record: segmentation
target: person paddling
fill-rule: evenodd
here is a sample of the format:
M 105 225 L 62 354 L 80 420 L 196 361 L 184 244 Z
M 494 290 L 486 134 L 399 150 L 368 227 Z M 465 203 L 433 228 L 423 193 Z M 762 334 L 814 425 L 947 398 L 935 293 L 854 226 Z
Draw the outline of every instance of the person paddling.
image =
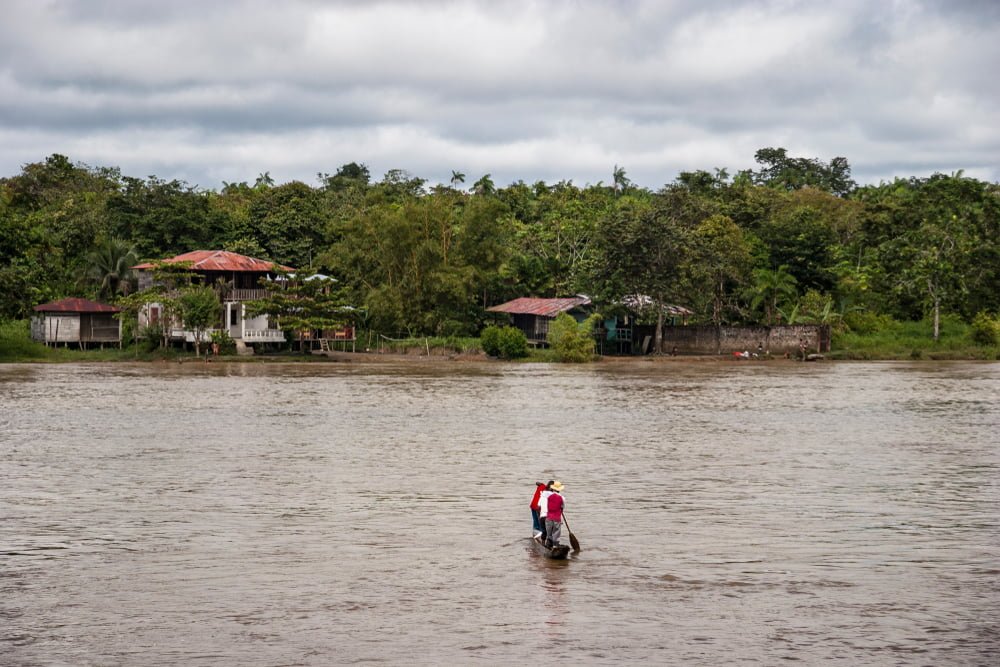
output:
M 529 505 L 531 512 L 533 527 L 533 536 L 537 538 L 541 537 L 544 533 L 543 525 L 540 520 L 540 499 L 542 492 L 546 490 L 551 481 L 547 484 L 540 482 L 535 482 L 536 486 L 533 496 Z
M 545 489 L 540 492 L 539 499 L 539 523 L 541 534 L 536 538 L 543 543 L 545 542 L 547 529 L 546 524 L 546 516 L 548 507 L 547 502 L 548 497 L 552 493 L 551 488 L 554 482 L 551 479 L 546 485 Z
M 551 491 L 546 499 L 546 509 L 545 522 L 546 528 L 545 545 L 550 548 L 554 548 L 559 546 L 560 542 L 562 522 L 562 515 L 564 507 L 564 499 L 561 493 L 564 488 L 563 484 L 559 481 L 555 481 L 550 486 Z

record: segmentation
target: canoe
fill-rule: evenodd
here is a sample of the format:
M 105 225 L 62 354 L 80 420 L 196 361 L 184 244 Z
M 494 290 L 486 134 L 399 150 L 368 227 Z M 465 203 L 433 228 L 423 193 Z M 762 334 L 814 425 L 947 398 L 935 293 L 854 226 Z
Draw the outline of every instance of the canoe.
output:
M 570 549 L 570 545 L 562 545 L 552 548 L 546 547 L 540 539 L 536 538 L 531 538 L 536 552 L 548 558 L 560 560 L 567 559 Z

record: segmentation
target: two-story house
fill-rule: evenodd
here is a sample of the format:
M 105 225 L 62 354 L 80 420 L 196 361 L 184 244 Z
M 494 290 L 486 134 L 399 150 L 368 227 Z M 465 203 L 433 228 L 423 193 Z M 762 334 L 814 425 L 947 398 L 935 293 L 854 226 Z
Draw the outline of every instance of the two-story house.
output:
M 274 279 L 279 271 L 288 272 L 295 270 L 272 262 L 221 250 L 197 250 L 163 260 L 163 264 L 189 263 L 194 282 L 211 286 L 218 286 L 222 305 L 217 329 L 224 329 L 240 348 L 245 345 L 285 342 L 284 333 L 265 315 L 249 318 L 245 312 L 245 302 L 263 298 L 266 294 L 266 288 L 261 286 L 261 279 Z M 184 328 L 182 321 L 165 321 L 162 303 L 150 302 L 139 313 L 139 328 L 158 325 L 168 328 L 170 340 L 194 342 L 194 333 Z M 132 267 L 137 273 L 139 290 L 153 286 L 155 264 L 149 261 Z

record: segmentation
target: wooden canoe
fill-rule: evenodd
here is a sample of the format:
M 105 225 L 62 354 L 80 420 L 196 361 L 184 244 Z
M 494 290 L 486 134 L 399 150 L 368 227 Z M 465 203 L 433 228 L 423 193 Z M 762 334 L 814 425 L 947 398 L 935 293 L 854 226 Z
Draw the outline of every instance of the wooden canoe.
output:
M 560 560 L 567 559 L 570 549 L 570 545 L 562 545 L 552 548 L 546 547 L 542 541 L 538 538 L 531 538 L 536 552 L 548 558 Z

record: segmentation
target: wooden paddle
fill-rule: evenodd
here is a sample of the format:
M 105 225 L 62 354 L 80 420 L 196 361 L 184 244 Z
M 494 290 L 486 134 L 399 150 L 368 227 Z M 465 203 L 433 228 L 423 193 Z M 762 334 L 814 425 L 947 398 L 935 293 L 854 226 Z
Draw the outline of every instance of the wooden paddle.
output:
M 566 526 L 569 536 L 570 541 L 573 551 L 577 553 L 581 551 L 580 543 L 569 527 L 567 518 L 563 511 L 562 519 Z

